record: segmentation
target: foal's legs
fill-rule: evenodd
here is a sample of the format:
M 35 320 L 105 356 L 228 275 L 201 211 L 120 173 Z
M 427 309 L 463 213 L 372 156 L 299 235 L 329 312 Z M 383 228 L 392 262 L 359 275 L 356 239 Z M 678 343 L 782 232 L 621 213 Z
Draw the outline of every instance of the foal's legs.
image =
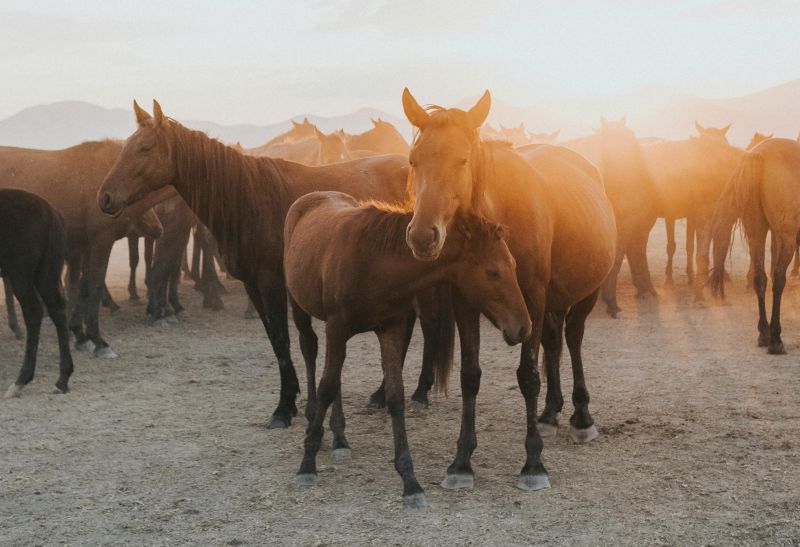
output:
M 317 393 L 318 399 L 313 418 L 307 428 L 304 445 L 305 449 L 301 465 L 296 477 L 296 483 L 298 487 L 308 487 L 316 485 L 317 479 L 316 457 L 321 445 L 323 433 L 323 424 L 328 407 L 332 404 L 340 390 L 341 384 L 341 373 L 346 353 L 347 331 L 334 320 L 329 319 L 326 325 L 326 350 L 324 370 Z
M 396 470 L 400 475 L 403 482 L 403 498 L 406 506 L 412 508 L 423 508 L 428 506 L 423 490 L 415 477 L 411 455 L 408 443 L 405 422 L 404 388 L 402 378 L 402 361 L 406 348 L 406 341 L 408 337 L 408 322 L 405 318 L 401 318 L 395 322 L 385 326 L 376 332 L 380 343 L 382 364 L 386 386 L 386 392 L 387 404 L 392 420 L 395 455 L 394 461 Z
M 14 333 L 17 340 L 21 340 L 25 335 L 19 325 L 16 313 L 13 290 L 9 280 L 5 277 L 3 277 L 5 300 L 7 311 L 8 325 L 11 331 Z
M 557 416 L 563 407 L 563 398 L 560 379 L 560 361 L 563 343 L 564 312 L 547 312 L 544 317 L 544 323 L 542 331 L 541 343 L 544 349 L 544 367 L 547 378 L 547 389 L 544 409 L 538 419 L 538 425 L 541 436 L 556 435 L 558 426 Z
M 299 384 L 291 357 L 289 344 L 287 293 L 284 281 L 281 274 L 264 272 L 258 283 L 248 282 L 245 285 L 248 294 L 262 321 L 274 352 L 278 361 L 281 381 L 281 390 L 280 401 L 270 420 L 268 428 L 287 428 L 291 423 L 291 418 L 297 415 L 296 398 L 299 392 Z
M 674 285 L 673 278 L 673 257 L 676 249 L 675 236 L 675 218 L 664 218 L 665 224 L 667 240 L 667 245 L 666 249 L 667 255 L 667 262 L 665 270 L 665 278 L 664 287 L 671 287 Z M 688 233 L 687 235 L 687 243 L 688 241 Z
M 778 355 L 786 353 L 781 337 L 780 311 L 782 294 L 786 283 L 786 272 L 795 250 L 796 238 L 794 234 L 786 235 L 777 233 L 773 230 L 772 239 L 775 243 L 773 251 L 774 256 L 772 274 L 773 282 L 772 286 L 773 294 L 773 299 L 770 326 L 770 339 L 768 347 L 768 353 Z
M 475 430 L 475 412 L 476 400 L 480 385 L 481 372 L 479 360 L 480 336 L 479 321 L 480 317 L 479 312 L 467 304 L 459 292 L 454 289 L 453 304 L 461 347 L 461 371 L 462 413 L 461 426 L 456 455 L 452 464 L 448 467 L 446 475 L 441 484 L 442 488 L 451 489 L 473 488 L 474 484 L 474 474 L 471 464 L 471 456 L 478 443 Z
M 136 272 L 140 258 L 139 255 L 139 237 L 137 236 L 129 235 L 127 239 L 128 241 L 129 260 L 130 274 L 128 288 L 129 296 L 129 300 L 134 301 L 139 301 L 139 296 L 137 291 L 136 278 Z
M 9 277 L 15 294 L 20 303 L 27 332 L 26 337 L 26 348 L 22 366 L 17 381 L 6 391 L 6 397 L 13 397 L 19 395 L 23 387 L 33 380 L 35 372 L 40 330 L 43 313 L 42 306 L 34 286 L 34 281 L 27 272 L 12 272 Z
M 581 351 L 586 319 L 594 307 L 598 295 L 596 291 L 588 297 L 572 306 L 566 317 L 566 339 L 571 358 L 573 375 L 573 392 L 572 399 L 574 407 L 574 413 L 570 419 L 570 435 L 575 443 L 585 443 L 595 439 L 599 434 L 588 408 L 590 398 L 585 382 Z
M 424 406 L 427 407 L 427 394 L 433 382 L 433 372 L 431 364 L 426 372 L 426 364 L 423 357 L 423 364 L 418 383 L 418 387 L 416 393 L 422 391 L 424 398 Z M 379 409 L 386 407 L 386 396 L 385 377 L 378 389 L 370 395 L 368 403 L 369 408 Z M 404 366 L 404 361 L 417 319 L 417 315 L 415 311 L 411 309 L 406 319 L 407 323 L 406 337 L 405 339 L 401 366 Z M 430 343 L 426 341 L 423 353 Z M 428 384 L 426 375 L 430 377 L 430 381 Z

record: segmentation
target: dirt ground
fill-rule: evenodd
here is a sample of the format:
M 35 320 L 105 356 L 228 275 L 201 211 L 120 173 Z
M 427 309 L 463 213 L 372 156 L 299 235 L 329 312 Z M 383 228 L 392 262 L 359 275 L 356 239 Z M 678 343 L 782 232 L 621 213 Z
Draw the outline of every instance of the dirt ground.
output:
M 434 396 L 430 410 L 410 414 L 408 426 L 416 470 L 432 508 L 422 513 L 403 509 L 400 481 L 392 465 L 391 423 L 386 413 L 365 410 L 366 398 L 381 380 L 377 342 L 371 334 L 350 340 L 343 389 L 353 461 L 334 465 L 327 444 L 320 454 L 320 484 L 315 490 L 296 491 L 293 477 L 300 463 L 305 420 L 301 415 L 287 431 L 267 431 L 264 425 L 278 398 L 278 370 L 259 321 L 244 320 L 245 296 L 241 284 L 227 280 L 226 311 L 215 313 L 201 309 L 199 295 L 185 282 L 180 291 L 188 310 L 187 320 L 162 331 L 146 324 L 143 306 L 127 303 L 126 249 L 116 246 L 108 285 L 123 309 L 113 315 L 103 310 L 102 328 L 121 358 L 109 362 L 78 352 L 70 395 L 49 394 L 57 376 L 55 335 L 49 320 L 44 325 L 38 375 L 19 399 L 0 400 L 0 539 L 1 545 L 281 545 L 523 545 L 661 545 L 800 544 L 800 326 L 798 280 L 789 281 L 782 311 L 787 356 L 770 356 L 756 345 L 756 301 L 743 282 L 747 262 L 740 246 L 735 253 L 727 303 L 696 310 L 683 271 L 685 262 L 680 235 L 675 290 L 661 290 L 658 301 L 637 301 L 625 267 L 620 288 L 621 318 L 610 320 L 599 306 L 589 320 L 584 347 L 587 379 L 601 436 L 589 445 L 573 445 L 565 431 L 572 405 L 566 402 L 559 436 L 545 440 L 544 460 L 553 488 L 529 494 L 514 488 L 524 457 L 524 404 L 516 385 L 517 349 L 505 346 L 499 333 L 484 324 L 482 350 L 483 379 L 478 402 L 478 447 L 474 455 L 475 490 L 451 493 L 437 486 L 454 454 L 460 415 L 458 380 L 454 376 L 449 396 Z M 16 378 L 24 348 L 5 327 L 5 311 L 0 312 L 0 384 L 4 388 Z M 651 268 L 657 285 L 663 282 L 664 248 L 663 225 L 659 222 L 650 241 Z M 416 334 L 409 357 L 405 393 L 414 387 L 421 354 L 421 338 Z M 572 387 L 567 354 L 562 365 L 566 401 Z M 303 387 L 304 378 L 296 337 L 292 347 Z

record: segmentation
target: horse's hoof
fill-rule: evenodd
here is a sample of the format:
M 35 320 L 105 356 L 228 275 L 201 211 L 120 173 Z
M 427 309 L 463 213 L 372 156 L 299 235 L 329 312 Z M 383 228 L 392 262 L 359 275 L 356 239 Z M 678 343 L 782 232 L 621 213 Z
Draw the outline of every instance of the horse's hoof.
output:
M 707 305 L 704 299 L 695 299 L 693 303 L 693 307 L 696 309 L 703 309 L 707 308 Z
M 66 386 L 60 387 L 62 386 L 55 385 L 53 389 L 52 394 L 58 395 L 62 395 L 68 393 L 69 391 L 68 387 Z
M 768 354 L 775 355 L 783 355 L 787 353 L 782 342 L 778 342 L 777 344 L 769 344 L 768 349 Z
M 167 318 L 161 318 L 154 321 L 153 321 L 152 325 L 157 328 L 161 330 L 165 330 L 169 328 L 169 322 L 165 319 Z
M 14 383 L 8 389 L 5 394 L 5 398 L 9 399 L 12 398 L 17 398 L 21 396 L 22 390 L 24 386 L 21 386 Z
M 760 334 L 757 343 L 758 347 L 768 347 L 770 343 L 768 334 Z
M 471 489 L 474 487 L 474 475 L 470 474 L 447 474 L 441 483 L 442 488 L 450 490 Z
M 536 475 L 521 475 L 517 483 L 517 488 L 524 491 L 536 491 L 550 488 L 550 482 L 547 474 L 538 474 Z
M 584 429 L 578 429 L 570 425 L 570 436 L 575 444 L 584 444 L 590 442 L 599 436 L 599 432 L 596 426 L 594 424 Z
M 352 450 L 349 448 L 337 448 L 332 451 L 332 458 L 335 463 L 340 463 L 352 460 Z
M 112 350 L 110 346 L 105 346 L 105 347 L 98 349 L 94 352 L 95 357 L 105 359 L 116 359 L 120 356 Z
M 21 329 L 17 328 L 16 329 L 12 329 L 14 333 L 16 340 L 21 340 L 25 338 L 25 334 L 24 333 Z
M 310 473 L 304 473 L 302 474 L 297 474 L 295 480 L 296 487 L 299 489 L 305 489 L 315 487 L 318 483 L 318 478 L 316 474 Z
M 86 340 L 84 341 L 76 343 L 75 348 L 78 351 L 83 351 L 90 352 L 95 350 L 95 344 L 90 340 Z
M 273 415 L 270 420 L 270 422 L 267 427 L 267 429 L 285 429 L 289 427 L 290 423 L 288 419 L 281 417 L 277 415 Z
M 368 401 L 367 408 L 375 410 L 382 409 L 386 407 L 386 403 L 384 398 L 376 396 L 373 394 Z
M 409 403 L 409 411 L 414 412 L 420 412 L 428 408 L 428 404 L 412 399 Z
M 173 314 L 169 314 L 171 315 L 168 315 L 164 318 L 167 323 L 176 324 L 180 321 L 179 320 L 177 316 Z
M 117 305 L 115 306 L 109 306 L 109 311 L 112 315 L 117 313 L 120 309 L 121 308 Z
M 558 425 L 556 425 L 544 422 L 537 422 L 537 428 L 539 432 L 541 437 L 553 437 L 557 436 L 558 430 Z
M 420 492 L 412 495 L 403 497 L 403 501 L 406 508 L 413 509 L 425 509 L 430 508 L 424 493 Z
M 132 302 L 138 302 L 140 299 L 141 298 L 137 295 L 139 294 L 129 295 L 129 301 Z
M 187 313 L 185 310 L 181 310 L 175 314 L 176 318 L 181 321 L 185 321 L 189 318 Z

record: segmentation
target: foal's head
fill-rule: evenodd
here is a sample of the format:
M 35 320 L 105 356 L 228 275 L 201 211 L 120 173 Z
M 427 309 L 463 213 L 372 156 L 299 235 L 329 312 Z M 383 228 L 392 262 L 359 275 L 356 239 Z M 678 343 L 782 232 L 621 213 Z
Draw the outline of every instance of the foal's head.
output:
M 175 175 L 175 166 L 171 144 L 166 133 L 166 127 L 171 121 L 165 117 L 158 102 L 154 101 L 153 116 L 146 112 L 134 100 L 134 107 L 138 128 L 124 143 L 119 156 L 98 192 L 98 202 L 102 211 L 109 214 L 116 214 L 126 206 L 143 198 L 148 194 L 173 182 Z
M 446 229 L 458 212 L 473 211 L 473 200 L 480 197 L 474 188 L 480 163 L 480 150 L 479 129 L 488 116 L 491 100 L 488 91 L 469 111 L 432 107 L 427 110 L 420 106 L 406 88 L 403 94 L 403 110 L 411 124 L 419 130 L 410 150 L 409 185 L 414 195 L 414 215 L 407 232 L 407 242 L 416 258 L 423 260 L 435 260 L 441 252 L 446 236 Z
M 531 332 L 531 324 L 529 314 L 517 280 L 516 271 L 516 263 L 506 243 L 504 228 L 473 215 L 455 221 L 453 228 L 463 239 L 464 244 L 461 250 L 455 281 L 456 285 L 470 305 L 479 310 L 502 332 L 506 342 L 512 345 L 527 339 Z

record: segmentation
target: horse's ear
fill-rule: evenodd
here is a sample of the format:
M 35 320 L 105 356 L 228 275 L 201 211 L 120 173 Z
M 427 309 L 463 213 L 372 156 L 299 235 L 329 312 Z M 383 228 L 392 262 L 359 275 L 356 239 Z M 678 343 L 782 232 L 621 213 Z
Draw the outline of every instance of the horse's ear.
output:
M 411 94 L 407 87 L 403 90 L 402 101 L 404 112 L 407 118 L 412 125 L 420 129 L 425 127 L 429 121 L 430 117 L 428 113 L 422 108 Z
M 695 128 L 699 134 L 700 134 L 704 133 L 705 129 L 705 128 L 696 121 L 695 120 L 694 126 L 695 124 Z
M 765 136 L 767 140 L 768 139 L 773 138 L 774 134 L 775 133 L 771 133 L 771 134 Z
M 146 120 L 151 119 L 151 115 L 139 106 L 135 99 L 133 103 L 133 108 L 136 116 L 136 120 L 138 125 L 142 125 Z
M 375 119 L 371 117 L 370 116 L 370 120 L 373 125 L 373 126 L 377 126 L 377 123 Z
M 727 134 L 732 125 L 730 122 L 729 124 L 721 129 L 721 133 L 724 138 Z
M 162 110 L 160 105 L 157 100 L 153 99 L 153 114 L 155 119 L 155 123 L 156 127 L 162 127 L 165 118 Z
M 304 117 L 303 124 L 304 125 L 310 125 L 310 123 L 308 119 L 308 117 Z
M 601 127 L 602 128 L 603 128 L 607 127 L 609 123 L 605 116 L 601 115 L 600 119 Z
M 557 130 L 553 133 L 550 134 L 549 138 L 550 138 L 552 142 L 554 142 L 559 138 L 561 129 Z
M 320 131 L 318 127 L 314 126 L 314 131 L 317 138 L 321 141 L 325 140 L 326 136 L 323 132 Z
M 468 112 L 468 116 L 473 129 L 477 129 L 487 120 L 491 105 L 491 95 L 487 89 L 478 101 Z
M 294 125 L 292 126 L 296 128 L 300 126 L 301 126 L 301 124 L 293 120 L 291 120 L 291 123 Z

